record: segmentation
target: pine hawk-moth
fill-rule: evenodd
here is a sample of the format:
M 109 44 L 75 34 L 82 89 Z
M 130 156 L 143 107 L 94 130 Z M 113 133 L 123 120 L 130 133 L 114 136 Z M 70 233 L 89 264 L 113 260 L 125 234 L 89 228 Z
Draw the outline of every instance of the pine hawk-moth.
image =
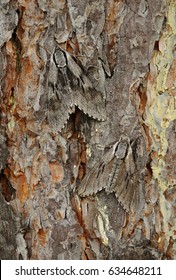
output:
M 105 120 L 106 118 L 105 98 L 103 93 L 96 89 L 92 82 L 86 74 L 84 70 L 68 52 L 59 48 L 57 48 L 52 55 L 50 60 L 48 80 L 48 92 L 47 113 L 48 120 L 50 127 L 57 131 L 61 131 L 65 125 L 69 117 L 69 115 L 75 111 L 75 105 L 82 111 L 86 114 L 94 119 L 101 121 Z
M 93 168 L 86 174 L 78 188 L 78 196 L 83 197 L 94 195 L 104 189 L 107 194 L 114 192 L 117 199 L 126 211 L 134 213 L 137 212 L 139 213 L 142 209 L 144 205 L 144 192 L 145 188 L 144 175 L 144 162 L 141 158 L 145 157 L 140 146 L 142 145 L 140 139 L 136 139 L 134 142 L 130 143 L 130 138 L 126 136 L 122 136 L 113 146 Z

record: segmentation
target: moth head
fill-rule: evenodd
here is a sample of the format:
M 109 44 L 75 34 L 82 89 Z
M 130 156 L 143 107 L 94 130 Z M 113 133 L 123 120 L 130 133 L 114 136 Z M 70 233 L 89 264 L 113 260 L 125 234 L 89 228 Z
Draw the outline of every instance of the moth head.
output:
M 66 58 L 64 53 L 61 49 L 57 49 L 54 54 L 54 60 L 57 67 L 61 68 L 65 67 L 67 63 Z
M 116 157 L 120 159 L 124 159 L 126 157 L 128 150 L 128 148 L 130 144 L 130 140 L 129 138 L 125 136 L 121 136 L 120 140 L 116 143 L 116 145 L 114 153 Z

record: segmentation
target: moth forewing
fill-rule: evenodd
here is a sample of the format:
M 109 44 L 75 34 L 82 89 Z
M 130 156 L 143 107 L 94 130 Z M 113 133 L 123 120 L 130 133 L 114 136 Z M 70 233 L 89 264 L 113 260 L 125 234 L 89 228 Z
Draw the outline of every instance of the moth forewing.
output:
M 103 98 L 100 92 L 96 92 L 95 90 L 89 88 L 86 92 L 80 91 L 82 90 L 73 91 L 71 97 L 74 104 L 81 110 L 90 117 L 92 117 L 92 118 L 104 121 L 106 118 L 106 108 L 105 103 L 103 100 Z
M 125 176 L 126 168 L 124 159 L 127 153 L 128 148 L 129 144 L 129 138 L 124 136 L 120 138 L 120 139 L 114 146 L 114 156 L 116 160 L 115 161 L 110 173 L 108 183 L 107 192 L 111 192 L 114 191 L 120 194 L 120 193 L 122 190 L 121 185 L 124 185 L 124 181 L 123 183 Z
M 82 74 L 81 79 L 83 88 L 85 92 L 89 89 L 93 88 L 93 86 L 91 82 L 86 76 L 85 74 Z
M 131 146 L 130 147 L 129 145 L 128 150 L 125 160 L 126 168 L 129 173 L 132 174 L 135 172 L 135 164 L 132 151 Z
M 78 188 L 78 194 L 81 196 L 87 196 L 93 194 L 95 194 L 102 189 L 107 187 L 109 175 L 112 168 L 114 156 L 114 149 L 117 143 L 104 155 L 104 156 L 99 163 L 95 164 L 93 168 L 86 174 Z
M 131 211 L 130 204 L 131 206 L 131 201 L 134 195 L 134 194 L 136 191 L 135 181 L 133 180 L 131 175 L 128 174 L 128 178 L 125 182 L 123 190 L 119 196 L 119 200 L 123 206 L 126 211 L 130 212 Z
M 95 170 L 91 170 L 83 179 L 79 187 L 78 188 L 78 195 L 80 195 L 81 197 L 90 196 L 88 195 L 93 195 L 95 182 L 95 176 L 96 178 Z
M 120 197 L 121 193 L 125 191 L 126 183 L 126 168 L 125 163 L 126 162 L 122 161 L 117 171 L 117 175 L 114 176 L 114 179 L 112 183 L 112 188 L 114 191 L 116 195 L 116 197 Z
M 73 112 L 74 108 L 74 106 L 71 106 L 70 101 L 70 99 L 67 103 L 64 97 L 59 99 L 59 95 L 58 97 L 56 90 L 54 93 L 52 87 L 48 87 L 48 101 L 47 108 L 48 106 L 47 114 L 48 122 L 50 126 L 50 129 L 56 132 L 59 131 L 61 131 L 68 119 L 70 114 Z
M 137 184 L 136 190 L 133 194 L 133 197 L 132 197 L 130 206 L 131 212 L 135 214 L 138 219 L 140 215 L 142 210 L 144 207 L 145 200 L 144 191 L 145 185 L 144 187 L 144 182 L 140 181 L 137 180 L 138 186 Z
M 47 81 L 48 85 L 51 84 L 54 86 L 57 84 L 57 75 L 58 77 L 57 71 L 57 67 L 53 60 L 52 56 L 49 63 L 49 72 L 47 77 Z
M 111 170 L 114 163 L 114 159 L 115 161 L 114 157 L 113 159 L 111 159 L 108 163 L 103 165 L 101 169 L 101 171 L 99 171 L 97 181 L 96 192 L 101 191 L 99 190 L 106 189 L 106 191 L 108 187 L 108 183 L 110 171 Z
M 133 195 L 134 191 L 132 186 L 131 183 L 127 190 L 125 194 L 125 192 L 121 194 L 121 196 L 119 198 L 120 203 L 122 204 L 124 209 L 128 212 L 130 212 L 131 208 L 130 210 L 131 198 Z
M 68 52 L 65 52 L 65 54 L 67 58 L 68 67 L 74 76 L 79 79 L 81 76 L 83 71 L 82 70 L 80 66 L 79 66 Z

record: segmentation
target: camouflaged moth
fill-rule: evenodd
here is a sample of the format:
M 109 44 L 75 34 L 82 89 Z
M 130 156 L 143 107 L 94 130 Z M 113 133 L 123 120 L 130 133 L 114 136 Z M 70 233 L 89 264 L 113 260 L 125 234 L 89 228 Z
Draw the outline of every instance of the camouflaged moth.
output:
M 135 161 L 140 162 L 140 158 L 144 156 L 137 153 L 138 145 L 141 145 L 140 141 L 137 140 L 130 144 L 130 140 L 127 136 L 122 136 L 119 141 L 115 143 L 111 149 L 103 156 L 99 163 L 97 163 L 83 179 L 78 189 L 78 195 L 82 197 L 93 195 L 105 188 L 107 194 L 114 192 L 117 199 L 121 204 L 126 211 L 134 213 L 141 211 L 144 205 L 144 191 L 145 185 L 142 171 L 138 170 L 138 166 Z M 136 153 L 136 159 L 134 158 Z
M 69 53 L 59 48 L 53 53 L 51 58 L 49 67 L 48 84 L 48 121 L 51 127 L 56 131 L 60 131 L 65 125 L 71 113 L 74 112 L 76 106 L 86 114 L 93 118 L 101 121 L 105 120 L 106 116 L 105 100 L 104 96 L 101 91 L 96 90 L 92 83 L 83 70 Z

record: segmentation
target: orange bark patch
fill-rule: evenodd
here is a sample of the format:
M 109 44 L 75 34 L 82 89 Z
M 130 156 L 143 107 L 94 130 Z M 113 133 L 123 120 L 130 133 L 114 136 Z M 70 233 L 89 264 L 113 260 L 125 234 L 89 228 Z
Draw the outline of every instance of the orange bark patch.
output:
M 31 64 L 30 58 L 28 57 L 26 57 L 24 61 L 23 70 L 23 72 L 25 76 L 28 75 L 32 74 L 33 72 L 33 66 Z
M 151 154 L 151 159 L 153 160 L 158 159 L 158 152 L 157 151 L 153 151 Z
M 165 238 L 165 234 L 162 232 L 159 237 L 158 242 L 158 250 L 162 252 L 163 250 L 164 252 Z
M 8 98 L 9 98 L 11 94 L 12 88 L 14 88 L 16 84 L 17 75 L 16 68 L 16 56 L 14 47 L 11 41 L 10 41 L 8 42 L 7 42 L 5 46 L 6 46 L 6 50 L 8 55 L 8 61 L 6 71 L 6 75 L 4 79 L 4 85 L 3 90 L 5 94 L 4 95 L 6 103 L 8 103 Z
M 26 180 L 26 176 L 23 174 L 16 178 L 17 192 L 17 198 L 21 201 L 19 202 L 24 203 L 28 196 L 29 190 L 28 185 Z
M 43 228 L 42 228 L 38 230 L 38 235 L 40 243 L 42 246 L 46 246 L 46 233 Z
M 23 109 L 23 111 L 30 99 L 31 98 L 35 98 L 36 91 L 38 86 L 38 75 L 37 77 L 35 70 L 34 72 L 35 66 L 36 65 L 32 63 L 29 57 L 27 57 L 23 62 L 23 70 L 20 74 L 19 80 L 18 83 L 18 93 L 16 96 L 18 102 L 18 106 Z
M 60 164 L 59 162 L 50 162 L 49 165 L 50 170 L 52 177 L 52 182 L 54 183 L 58 183 L 62 181 L 64 176 L 64 172 L 63 168 Z
M 139 88 L 139 95 L 140 99 L 139 110 L 141 115 L 143 115 L 145 111 L 147 100 L 147 98 L 146 93 L 144 87 L 143 89 L 141 85 Z
M 147 151 L 149 152 L 152 144 L 152 140 L 150 134 L 149 127 L 144 124 L 143 123 L 143 127 L 147 138 L 148 143 L 147 147 Z
M 12 185 L 15 189 L 16 191 L 16 198 L 19 199 L 22 204 L 23 204 L 28 197 L 29 191 L 29 187 L 26 178 L 25 174 L 20 170 L 15 174 L 13 168 L 13 172 L 12 169 L 6 168 L 4 171 L 5 176 L 9 179 Z
M 172 237 L 170 237 L 169 243 L 166 253 L 167 258 L 169 259 L 173 259 L 173 254 L 172 256 L 173 252 L 173 249 L 174 241 Z

